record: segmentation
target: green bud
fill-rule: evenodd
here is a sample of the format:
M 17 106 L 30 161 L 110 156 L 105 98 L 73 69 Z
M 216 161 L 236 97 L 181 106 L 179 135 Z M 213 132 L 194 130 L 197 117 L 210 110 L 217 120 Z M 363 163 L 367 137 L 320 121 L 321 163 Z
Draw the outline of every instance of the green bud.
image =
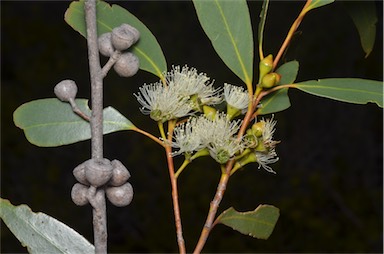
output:
M 200 112 L 204 111 L 203 110 L 203 104 L 201 100 L 198 96 L 198 94 L 195 94 L 189 97 L 191 98 L 189 99 L 193 106 L 192 105 L 193 110 Z
M 277 84 L 280 80 L 281 76 L 279 74 L 275 73 L 268 73 L 263 77 L 260 85 L 264 88 L 271 88 Z
M 213 120 L 215 117 L 216 113 L 216 109 L 212 107 L 205 105 L 204 104 L 203 109 L 204 115 L 209 119 Z
M 253 162 L 257 162 L 257 158 L 254 152 L 250 153 L 245 156 L 235 164 L 238 164 L 239 166 L 237 167 L 241 167 L 245 165 Z
M 241 110 L 232 106 L 229 104 L 227 104 L 227 115 L 229 119 L 230 120 L 231 120 L 237 116 L 239 116 L 241 114 Z
M 252 128 L 252 133 L 257 137 L 261 137 L 264 129 L 265 123 L 266 122 L 258 122 L 254 124 L 253 123 L 251 130 Z
M 222 149 L 223 150 L 219 150 L 216 157 L 217 157 L 216 160 L 218 162 L 221 164 L 225 164 L 230 158 L 230 154 L 226 150 Z
M 272 54 L 270 54 L 262 60 L 260 61 L 259 66 L 259 72 L 260 78 L 259 76 L 259 81 L 261 81 L 263 77 L 271 71 L 273 67 L 273 58 Z

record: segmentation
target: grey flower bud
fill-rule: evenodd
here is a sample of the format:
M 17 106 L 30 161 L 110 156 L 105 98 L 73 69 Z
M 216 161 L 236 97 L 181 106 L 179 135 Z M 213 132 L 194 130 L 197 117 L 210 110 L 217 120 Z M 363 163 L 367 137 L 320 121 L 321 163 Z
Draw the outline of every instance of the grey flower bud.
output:
M 127 24 L 122 24 L 122 25 L 113 29 L 112 32 L 111 39 L 113 47 L 118 50 L 122 51 L 127 49 L 137 42 L 140 36 L 140 35 L 139 31 L 135 28 Z
M 126 184 L 116 187 L 107 187 L 106 191 L 106 195 L 110 202 L 116 206 L 121 207 L 126 206 L 131 203 L 131 202 L 133 198 L 133 189 L 131 184 L 129 183 L 124 183 Z
M 113 160 L 111 163 L 113 167 L 113 174 L 111 179 L 110 180 L 109 185 L 114 186 L 120 186 L 124 184 L 130 177 L 130 174 L 126 167 L 119 161 L 117 160 Z
M 83 206 L 89 203 L 87 196 L 88 188 L 88 187 L 82 184 L 78 183 L 76 183 L 72 188 L 71 193 L 71 197 L 74 203 L 79 206 Z
M 102 158 L 104 159 L 91 159 L 85 162 L 84 161 L 85 169 L 85 173 L 86 179 L 92 186 L 97 187 L 101 186 L 108 182 L 111 178 L 112 177 L 113 169 L 111 163 L 108 159 Z
M 139 68 L 139 60 L 137 56 L 130 52 L 126 52 L 121 55 L 114 65 L 114 69 L 117 73 L 119 75 L 123 77 L 130 77 L 137 73 L 137 72 Z
M 68 102 L 71 100 L 75 99 L 77 92 L 77 87 L 76 83 L 72 80 L 64 80 L 60 82 L 54 87 L 54 92 L 59 100 Z
M 85 173 L 85 167 L 84 163 L 83 163 L 79 165 L 73 170 L 73 174 L 77 181 L 85 185 L 90 185 L 88 181 L 87 180 Z
M 114 48 L 112 44 L 111 37 L 111 33 L 109 32 L 110 33 L 105 33 L 98 37 L 98 44 L 99 50 L 101 54 L 107 57 L 111 56 L 114 52 L 115 49 Z

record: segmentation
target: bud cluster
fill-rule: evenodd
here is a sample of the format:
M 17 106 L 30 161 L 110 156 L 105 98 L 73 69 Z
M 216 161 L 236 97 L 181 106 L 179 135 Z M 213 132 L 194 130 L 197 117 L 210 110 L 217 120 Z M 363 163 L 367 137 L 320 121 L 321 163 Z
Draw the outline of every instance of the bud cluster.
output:
M 132 201 L 133 195 L 133 189 L 130 183 L 126 182 L 130 178 L 130 174 L 126 167 L 118 160 L 108 161 L 110 160 L 104 158 L 102 159 L 90 159 L 79 165 L 73 170 L 73 174 L 79 183 L 77 183 L 73 186 L 71 194 L 72 199 L 75 204 L 81 206 L 85 205 L 89 203 L 89 193 L 90 187 L 98 188 L 104 186 L 106 187 L 106 195 L 110 202 L 116 206 L 122 207 L 127 205 Z

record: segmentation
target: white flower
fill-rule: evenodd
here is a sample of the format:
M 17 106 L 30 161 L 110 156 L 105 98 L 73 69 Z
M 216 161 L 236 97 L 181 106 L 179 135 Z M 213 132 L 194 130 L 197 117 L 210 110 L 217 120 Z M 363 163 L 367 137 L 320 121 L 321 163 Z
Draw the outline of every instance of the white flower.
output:
M 279 160 L 276 153 L 275 148 L 276 144 L 280 142 L 278 141 L 274 141 L 273 139 L 273 135 L 275 131 L 275 126 L 277 122 L 272 118 L 265 120 L 263 119 L 259 122 L 263 123 L 262 126 L 263 126 L 261 139 L 264 145 L 265 149 L 265 151 L 257 151 L 255 152 L 257 159 L 258 164 L 259 162 L 259 168 L 262 167 L 269 172 L 276 173 L 276 172 L 272 170 L 272 168 L 267 164 L 271 164 L 274 163 Z
M 221 164 L 225 163 L 230 159 L 238 152 L 243 148 L 241 144 L 241 143 L 238 142 L 236 138 L 232 137 L 227 137 L 226 139 L 222 140 L 215 140 L 208 145 L 209 152 L 212 158 L 213 158 L 218 162 Z
M 143 114 L 149 114 L 152 119 L 156 121 L 165 121 L 182 117 L 187 115 L 192 109 L 192 105 L 189 103 L 187 98 L 181 98 L 174 90 L 169 87 L 165 87 L 159 82 L 152 84 L 148 85 L 146 84 L 139 88 L 140 93 L 134 94 L 138 101 L 142 106 L 141 110 Z
M 239 151 L 244 147 L 237 140 L 235 136 L 241 125 L 241 121 L 229 121 L 226 114 L 222 113 L 217 113 L 213 120 L 208 119 L 203 116 L 198 118 L 198 123 L 195 128 L 200 137 L 202 142 L 209 150 L 211 156 L 217 161 L 222 164 L 227 162 L 231 158 Z
M 272 149 L 268 152 L 255 152 L 259 166 L 258 168 L 260 169 L 262 167 L 269 172 L 273 173 L 277 173 L 267 164 L 271 164 L 276 162 L 280 159 L 277 156 L 277 152 L 276 154 L 275 149 Z
M 243 110 L 247 109 L 249 102 L 249 96 L 247 92 L 245 92 L 243 88 L 225 83 L 224 86 L 224 97 L 227 103 L 233 107 L 239 110 Z
M 195 128 L 197 120 L 196 118 L 192 118 L 187 121 L 187 122 L 182 124 L 178 126 L 174 129 L 174 140 L 175 140 L 172 144 L 172 146 L 180 149 L 176 152 L 172 154 L 175 155 L 179 155 L 177 154 L 187 153 L 191 154 L 195 151 L 199 151 L 200 149 L 204 148 L 204 146 L 201 141 L 199 134 L 195 130 Z
M 222 100 L 221 96 L 219 96 L 220 89 L 215 89 L 213 86 L 213 82 L 209 83 L 210 78 L 203 73 L 198 74 L 196 69 L 185 66 L 180 70 L 180 66 L 173 66 L 173 69 L 165 75 L 167 85 L 175 89 L 181 96 L 186 97 L 197 96 L 203 105 L 211 105 L 220 103 Z

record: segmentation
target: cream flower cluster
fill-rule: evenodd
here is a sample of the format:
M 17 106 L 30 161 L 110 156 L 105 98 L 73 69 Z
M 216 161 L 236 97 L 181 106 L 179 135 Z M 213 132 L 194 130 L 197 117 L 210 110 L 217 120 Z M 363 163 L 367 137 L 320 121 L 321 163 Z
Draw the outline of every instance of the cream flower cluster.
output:
M 179 154 L 184 153 L 191 154 L 203 149 L 208 149 L 210 156 L 223 165 L 238 152 L 243 149 L 243 144 L 237 141 L 235 135 L 240 127 L 241 121 L 229 121 L 225 113 L 217 113 L 213 119 L 208 119 L 203 115 L 191 118 L 186 122 L 176 127 L 174 131 L 174 138 L 173 147 L 180 149 L 174 154 Z
M 184 154 L 188 158 L 199 152 L 198 156 L 209 155 L 219 163 L 224 164 L 229 160 L 236 157 L 241 166 L 251 162 L 258 162 L 259 166 L 270 172 L 274 172 L 269 165 L 277 161 L 278 159 L 275 149 L 277 142 L 273 140 L 276 122 L 272 119 L 262 120 L 247 130 L 247 135 L 241 140 L 237 140 L 237 133 L 241 125 L 241 120 L 231 120 L 241 113 L 245 113 L 249 105 L 249 95 L 243 88 L 225 83 L 223 89 L 214 87 L 209 77 L 202 73 L 198 73 L 196 69 L 187 67 L 173 66 L 171 71 L 164 74 L 165 84 L 158 82 L 151 84 L 145 84 L 139 88 L 140 93 L 134 94 L 141 106 L 141 112 L 150 116 L 153 120 L 163 122 L 188 116 L 187 121 L 176 126 L 174 130 L 172 146 L 175 150 L 172 155 Z M 220 104 L 224 99 L 227 105 L 227 113 L 217 112 L 214 108 L 210 114 L 205 106 Z
M 138 101 L 142 106 L 141 110 L 143 114 L 149 114 L 153 120 L 165 122 L 169 120 L 180 118 L 188 115 L 192 112 L 201 111 L 202 105 L 213 105 L 221 102 L 222 100 L 220 93 L 220 89 L 215 89 L 213 86 L 213 82 L 209 84 L 209 78 L 203 73 L 198 74 L 196 69 L 184 66 L 181 70 L 179 66 L 174 66 L 172 70 L 164 75 L 165 76 L 166 84 L 164 85 L 160 82 L 148 85 L 146 84 L 139 88 L 140 93 L 134 94 Z

